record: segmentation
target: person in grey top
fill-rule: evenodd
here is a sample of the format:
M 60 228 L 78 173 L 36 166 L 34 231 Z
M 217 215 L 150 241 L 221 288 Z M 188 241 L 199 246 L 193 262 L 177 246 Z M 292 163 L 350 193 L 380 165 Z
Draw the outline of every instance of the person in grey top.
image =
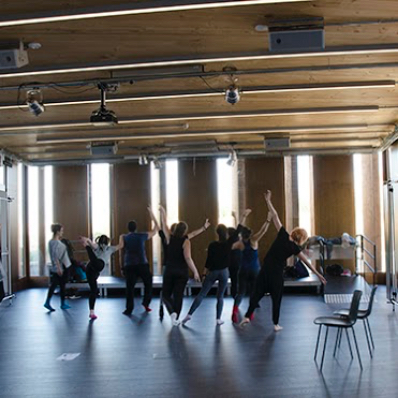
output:
M 102 270 L 106 267 L 110 270 L 110 263 L 111 255 L 118 250 L 123 248 L 123 239 L 120 239 L 119 245 L 115 246 L 110 246 L 110 239 L 105 235 L 100 235 L 93 243 L 88 237 L 79 237 L 82 244 L 86 249 L 90 260 L 86 267 L 87 281 L 90 287 L 89 304 L 89 319 L 94 320 L 98 318 L 94 311 L 95 303 L 98 292 L 97 280 Z
M 44 305 L 45 308 L 50 311 L 55 311 L 55 309 L 51 306 L 50 301 L 54 293 L 56 286 L 59 285 L 60 287 L 61 309 L 65 310 L 71 308 L 65 301 L 65 287 L 68 277 L 68 271 L 71 264 L 68 254 L 66 245 L 61 242 L 64 230 L 61 224 L 56 223 L 51 225 L 51 230 L 53 234 L 53 238 L 49 241 L 49 245 L 48 247 L 51 260 L 50 271 L 50 277 L 51 283 L 48 292 L 46 301 Z

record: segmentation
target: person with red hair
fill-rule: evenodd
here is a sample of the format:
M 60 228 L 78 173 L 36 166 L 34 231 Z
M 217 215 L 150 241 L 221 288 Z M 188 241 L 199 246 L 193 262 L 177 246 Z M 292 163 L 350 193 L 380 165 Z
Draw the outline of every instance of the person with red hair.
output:
M 279 324 L 280 309 L 284 285 L 283 270 L 287 260 L 290 256 L 295 255 L 313 271 L 324 285 L 326 281 L 323 277 L 301 252 L 305 243 L 309 239 L 306 230 L 298 227 L 293 229 L 290 234 L 285 230 L 271 201 L 271 191 L 268 190 L 264 196 L 269 210 L 267 221 L 268 225 L 272 221 L 278 231 L 278 235 L 264 258 L 263 265 L 256 279 L 255 290 L 251 298 L 249 308 L 245 316 L 240 324 L 242 326 L 250 322 L 253 318 L 254 312 L 265 293 L 270 293 L 272 301 L 272 315 L 275 331 L 279 331 L 283 329 Z

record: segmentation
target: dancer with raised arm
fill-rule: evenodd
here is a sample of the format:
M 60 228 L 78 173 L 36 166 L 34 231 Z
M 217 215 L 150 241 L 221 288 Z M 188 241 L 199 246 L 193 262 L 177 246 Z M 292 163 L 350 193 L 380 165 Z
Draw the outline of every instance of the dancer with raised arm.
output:
M 216 229 L 219 239 L 209 244 L 206 263 L 205 267 L 207 271 L 205 279 L 201 290 L 195 299 L 188 313 L 182 322 L 184 324 L 188 322 L 192 317 L 193 314 L 200 305 L 216 281 L 218 281 L 216 317 L 216 321 L 218 325 L 222 325 L 224 322 L 221 318 L 223 307 L 223 300 L 228 281 L 229 271 L 229 267 L 231 263 L 231 255 L 232 247 L 243 225 L 239 225 L 237 229 L 234 229 L 232 234 L 228 236 L 227 228 L 224 224 L 219 224 Z
M 106 235 L 102 235 L 97 237 L 94 244 L 89 238 L 81 236 L 79 237 L 82 244 L 86 249 L 90 260 L 86 268 L 87 281 L 90 287 L 89 302 L 89 316 L 90 320 L 96 320 L 97 316 L 94 311 L 95 303 L 98 293 L 98 289 L 97 280 L 102 270 L 106 267 L 110 268 L 110 258 L 116 251 L 122 249 L 124 244 L 123 239 L 119 239 L 119 244 L 116 246 L 110 246 L 110 240 Z
M 238 291 L 235 298 L 232 316 L 232 320 L 235 324 L 239 322 L 239 306 L 245 294 L 249 293 L 251 297 L 254 291 L 254 286 L 260 267 L 258 256 L 258 242 L 265 234 L 268 228 L 268 224 L 264 223 L 258 232 L 252 235 L 252 232 L 245 224 L 247 216 L 251 213 L 251 209 L 245 209 L 241 223 L 241 232 L 242 240 L 235 243 L 232 248 L 233 250 L 238 249 L 242 251 L 242 257 L 240 267 L 238 274 Z
M 241 327 L 251 321 L 253 314 L 259 302 L 266 293 L 270 293 L 272 301 L 272 317 L 275 331 L 279 331 L 283 329 L 279 324 L 280 309 L 283 291 L 284 280 L 283 277 L 283 269 L 288 258 L 293 255 L 298 256 L 317 276 L 323 284 L 326 284 L 326 280 L 307 259 L 301 252 L 308 237 L 306 230 L 298 227 L 294 228 L 290 234 L 285 230 L 271 201 L 271 190 L 264 195 L 269 211 L 266 223 L 269 225 L 272 221 L 278 232 L 277 236 L 271 247 L 265 256 L 262 268 L 256 280 L 255 291 L 250 301 L 250 305 L 245 317 L 241 323 Z
M 137 232 L 137 224 L 135 220 L 128 223 L 128 229 L 129 233 L 121 236 L 123 243 L 119 256 L 121 268 L 126 278 L 126 308 L 123 314 L 130 316 L 134 308 L 134 288 L 139 276 L 143 281 L 145 290 L 142 304 L 147 312 L 151 312 L 150 304 L 152 296 L 152 275 L 150 271 L 149 264 L 146 255 L 145 246 L 145 242 L 153 237 L 158 231 L 158 225 L 150 207 L 148 207 L 148 211 L 152 220 L 155 224 L 153 229 L 148 232 Z
M 64 229 L 62 225 L 58 223 L 51 224 L 51 229 L 53 236 L 48 245 L 51 262 L 50 273 L 50 278 L 51 282 L 44 307 L 49 311 L 56 311 L 51 305 L 50 302 L 55 290 L 56 286 L 59 285 L 60 291 L 61 304 L 60 308 L 64 310 L 71 308 L 65 301 L 65 285 L 67 281 L 69 272 L 67 271 L 71 265 L 71 262 L 69 258 L 66 245 L 60 241 L 63 237 Z
M 188 227 L 184 221 L 177 224 L 173 234 L 171 234 L 167 224 L 167 216 L 164 208 L 161 205 L 160 209 L 161 219 L 161 223 L 164 230 L 166 250 L 166 265 L 163 277 L 162 299 L 169 313 L 174 327 L 179 325 L 178 319 L 182 308 L 183 296 L 184 290 L 188 281 L 189 269 L 193 272 L 195 280 L 199 282 L 200 277 L 191 255 L 191 243 L 187 235 Z M 203 233 L 208 227 L 208 221 L 207 219 L 205 225 L 202 229 Z

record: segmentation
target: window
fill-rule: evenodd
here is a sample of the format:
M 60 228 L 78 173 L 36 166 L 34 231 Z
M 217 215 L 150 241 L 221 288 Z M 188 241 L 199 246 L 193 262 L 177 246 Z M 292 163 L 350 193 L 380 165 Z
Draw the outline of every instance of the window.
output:
M 169 226 L 173 224 L 179 222 L 179 207 L 178 194 L 179 190 L 178 171 L 178 160 L 166 160 L 166 199 L 167 221 Z
M 26 275 L 26 270 L 25 247 L 25 224 L 26 226 L 25 217 L 24 199 L 25 191 L 24 187 L 25 171 L 25 166 L 21 163 L 18 164 L 17 175 L 18 182 L 17 193 L 18 221 L 18 277 L 23 279 Z
M 39 168 L 35 166 L 28 166 L 28 205 L 29 227 L 28 233 L 29 235 L 29 254 L 30 276 L 40 276 L 40 258 L 39 235 Z
M 110 229 L 110 164 L 91 164 L 91 219 L 92 235 L 93 239 L 101 235 L 105 235 L 110 237 L 111 233 Z
M 363 185 L 362 158 L 362 154 L 354 154 L 353 158 L 354 186 L 355 208 L 355 228 L 356 234 L 364 234 L 364 221 L 363 214 L 364 210 L 363 203 Z
M 51 261 L 48 250 L 48 241 L 52 238 L 51 225 L 54 221 L 53 200 L 53 166 L 44 166 L 44 196 L 45 216 L 44 225 L 46 248 L 45 252 L 46 254 L 45 260 L 47 264 Z
M 237 193 L 235 193 L 233 181 L 233 177 L 236 172 L 235 167 L 228 165 L 226 158 L 217 159 L 217 185 L 218 207 L 218 223 L 224 224 L 228 227 L 235 226 L 235 221 L 232 216 L 232 212 L 234 209 L 235 197 Z
M 154 163 L 152 161 L 150 164 L 151 188 L 151 205 L 154 215 L 160 224 L 160 215 L 159 211 L 160 197 L 160 170 L 154 167 Z M 152 245 L 153 267 L 153 271 L 154 275 L 160 275 L 162 270 L 161 257 L 161 242 L 160 238 L 157 233 L 152 239 Z
M 313 233 L 313 221 L 312 217 L 313 199 L 313 178 L 312 157 L 307 155 L 303 156 L 297 156 L 297 171 L 298 193 L 298 203 L 299 223 L 300 227 L 306 229 L 310 237 Z

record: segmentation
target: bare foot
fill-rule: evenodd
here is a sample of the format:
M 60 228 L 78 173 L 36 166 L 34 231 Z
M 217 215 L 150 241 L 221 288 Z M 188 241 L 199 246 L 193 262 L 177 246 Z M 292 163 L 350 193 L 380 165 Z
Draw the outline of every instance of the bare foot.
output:
M 246 317 L 245 316 L 241 322 L 240 322 L 239 326 L 242 327 L 243 327 L 250 323 L 250 319 Z

